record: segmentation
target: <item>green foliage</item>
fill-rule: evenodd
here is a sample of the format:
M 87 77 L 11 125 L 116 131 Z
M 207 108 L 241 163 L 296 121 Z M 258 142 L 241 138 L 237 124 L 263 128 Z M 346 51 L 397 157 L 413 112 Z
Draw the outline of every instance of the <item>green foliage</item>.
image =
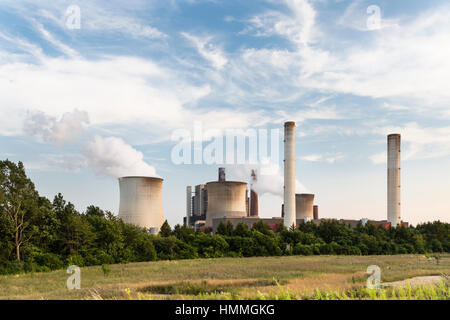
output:
M 160 230 L 159 234 L 163 237 L 169 237 L 172 233 L 172 231 L 170 225 L 169 225 L 167 220 L 165 220 L 160 229 Z
M 7 160 L 0 162 L 0 274 L 7 274 L 48 271 L 63 268 L 69 265 L 85 266 L 132 262 L 181 259 L 212 258 L 227 256 L 234 257 L 335 254 L 340 255 L 365 255 L 425 253 L 435 257 L 436 263 L 439 263 L 439 252 L 450 252 L 450 224 L 438 221 L 409 227 L 386 228 L 369 224 L 353 228 L 336 220 L 324 221 L 318 226 L 313 222 L 302 223 L 298 228 L 287 228 L 281 223 L 275 232 L 261 220 L 255 222 L 250 230 L 245 223 L 238 223 L 234 229 L 231 222 L 221 223 L 218 227 L 216 234 L 212 234 L 210 228 L 195 232 L 192 228 L 185 225 L 176 225 L 173 231 L 166 220 L 161 227 L 159 235 L 150 235 L 146 229 L 126 224 L 111 213 L 94 206 L 89 206 L 84 213 L 77 212 L 73 204 L 65 200 L 61 194 L 57 194 L 52 202 L 37 193 L 31 180 L 27 177 L 22 163 L 14 163 Z M 14 217 L 24 222 L 19 227 L 19 234 Z
M 105 277 L 109 275 L 111 272 L 110 266 L 106 264 L 102 264 L 101 268 L 103 273 Z

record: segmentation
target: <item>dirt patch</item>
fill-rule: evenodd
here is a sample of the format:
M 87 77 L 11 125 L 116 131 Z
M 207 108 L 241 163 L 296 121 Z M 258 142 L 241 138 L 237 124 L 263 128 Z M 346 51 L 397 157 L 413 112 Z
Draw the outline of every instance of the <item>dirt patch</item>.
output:
M 286 284 L 287 280 L 280 280 L 276 281 L 275 279 L 270 280 L 262 279 L 254 279 L 256 280 L 233 281 L 197 281 L 195 282 L 185 281 L 173 283 L 149 285 L 138 289 L 139 292 L 154 294 L 171 295 L 177 294 L 192 295 L 219 293 L 232 293 L 241 288 L 249 288 L 269 286 L 275 286 L 277 283 L 282 284 Z
M 444 278 L 440 276 L 422 276 L 420 277 L 415 277 L 399 281 L 382 283 L 382 286 L 393 287 L 406 286 L 408 282 L 412 287 L 426 285 L 434 284 L 438 284 L 440 281 L 444 281 Z

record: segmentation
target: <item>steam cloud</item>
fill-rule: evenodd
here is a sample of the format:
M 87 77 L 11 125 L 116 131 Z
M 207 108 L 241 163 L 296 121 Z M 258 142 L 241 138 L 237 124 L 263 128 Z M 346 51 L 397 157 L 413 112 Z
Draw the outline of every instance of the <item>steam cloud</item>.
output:
M 27 134 L 40 137 L 43 141 L 53 143 L 60 146 L 65 143 L 73 142 L 77 138 L 85 132 L 89 123 L 89 118 L 87 112 L 81 111 L 75 109 L 73 112 L 64 113 L 59 120 L 40 111 L 28 113 L 24 123 L 24 130 Z
M 253 190 L 260 195 L 267 193 L 283 197 L 284 178 L 279 167 L 279 166 L 271 164 L 269 169 L 269 165 L 263 164 L 252 165 L 248 164 L 244 164 L 240 165 L 227 166 L 226 170 L 232 177 L 248 183 L 252 183 L 252 179 L 251 175 L 253 170 L 255 170 L 257 175 L 257 181 L 253 183 Z M 296 178 L 296 193 L 307 193 L 308 191 Z M 261 174 L 261 172 L 270 172 L 270 174 Z
M 99 175 L 107 175 L 116 177 L 127 176 L 156 176 L 156 171 L 154 167 L 147 164 L 143 159 L 143 154 L 124 142 L 122 139 L 113 137 L 104 138 L 100 136 L 96 135 L 93 140 L 86 143 L 82 150 L 83 154 L 87 157 L 88 165 Z
M 90 166 L 96 174 L 116 177 L 127 176 L 146 176 L 157 177 L 155 168 L 145 162 L 143 154 L 124 142 L 122 139 L 114 137 L 102 137 L 96 134 L 85 143 L 81 145 L 81 154 L 86 160 L 80 161 L 79 157 L 63 157 L 63 159 L 58 159 L 58 164 L 64 168 L 70 168 L 74 167 L 77 169 L 86 165 Z M 75 110 L 72 112 L 64 113 L 59 120 L 42 112 L 38 112 L 28 113 L 24 123 L 24 129 L 25 133 L 38 137 L 44 141 L 60 146 L 65 143 L 73 142 L 86 131 L 89 123 L 88 113 L 83 111 Z M 70 159 L 77 159 L 76 163 L 73 161 Z

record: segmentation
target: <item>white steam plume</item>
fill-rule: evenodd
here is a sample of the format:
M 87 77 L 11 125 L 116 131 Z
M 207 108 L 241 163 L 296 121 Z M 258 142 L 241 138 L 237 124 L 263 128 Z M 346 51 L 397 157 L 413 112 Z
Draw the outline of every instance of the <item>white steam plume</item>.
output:
M 81 146 L 82 159 L 80 161 L 80 154 L 75 157 L 67 155 L 57 159 L 59 166 L 66 168 L 79 168 L 88 164 L 96 174 L 116 177 L 127 176 L 146 176 L 157 177 L 155 168 L 144 161 L 143 154 L 124 142 L 122 139 L 114 137 L 102 137 L 96 134 Z M 29 134 L 38 137 L 42 140 L 60 146 L 64 144 L 73 142 L 88 129 L 89 119 L 87 112 L 76 110 L 72 112 L 64 113 L 59 120 L 54 117 L 42 112 L 29 112 L 24 122 L 24 131 Z M 52 161 L 53 165 L 56 161 Z
M 257 175 L 257 181 L 253 185 L 254 191 L 260 195 L 267 193 L 279 196 L 283 196 L 284 178 L 278 165 L 270 164 L 257 164 L 253 165 L 249 164 L 243 164 L 241 165 L 231 165 L 226 167 L 227 175 L 230 175 L 233 179 L 237 179 L 248 183 L 252 183 L 252 170 L 255 170 Z M 296 178 L 296 193 L 307 193 L 308 191 Z
M 39 137 L 42 141 L 53 143 L 59 146 L 65 143 L 73 142 L 75 140 L 86 131 L 89 121 L 88 113 L 84 111 L 80 111 L 76 109 L 72 112 L 64 113 L 59 120 L 40 111 L 34 112 L 29 112 L 24 122 L 24 130 L 27 134 Z
M 156 177 L 156 171 L 154 167 L 146 163 L 143 159 L 143 154 L 124 142 L 122 139 L 113 137 L 104 138 L 100 136 L 96 135 L 93 140 L 89 141 L 81 150 L 87 159 L 89 165 L 97 174 L 117 177 L 126 176 L 149 176 Z

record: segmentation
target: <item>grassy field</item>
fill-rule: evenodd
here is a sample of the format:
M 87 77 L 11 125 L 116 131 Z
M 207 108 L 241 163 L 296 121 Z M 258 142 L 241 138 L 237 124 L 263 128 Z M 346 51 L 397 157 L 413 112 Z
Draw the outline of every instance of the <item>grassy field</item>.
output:
M 365 271 L 369 265 L 378 265 L 381 269 L 381 282 L 392 282 L 420 276 L 445 275 L 450 274 L 450 255 L 442 255 L 440 260 L 428 259 L 422 255 L 399 255 L 395 256 L 301 256 L 205 259 L 149 262 L 111 265 L 105 269 L 99 266 L 81 268 L 81 290 L 67 290 L 66 281 L 69 276 L 65 270 L 46 273 L 34 273 L 9 276 L 0 276 L 0 299 L 127 299 L 131 298 L 162 299 L 244 298 L 278 298 L 277 293 L 293 293 L 293 297 L 313 295 L 321 290 L 337 292 L 345 290 L 356 290 L 364 286 L 368 276 Z

